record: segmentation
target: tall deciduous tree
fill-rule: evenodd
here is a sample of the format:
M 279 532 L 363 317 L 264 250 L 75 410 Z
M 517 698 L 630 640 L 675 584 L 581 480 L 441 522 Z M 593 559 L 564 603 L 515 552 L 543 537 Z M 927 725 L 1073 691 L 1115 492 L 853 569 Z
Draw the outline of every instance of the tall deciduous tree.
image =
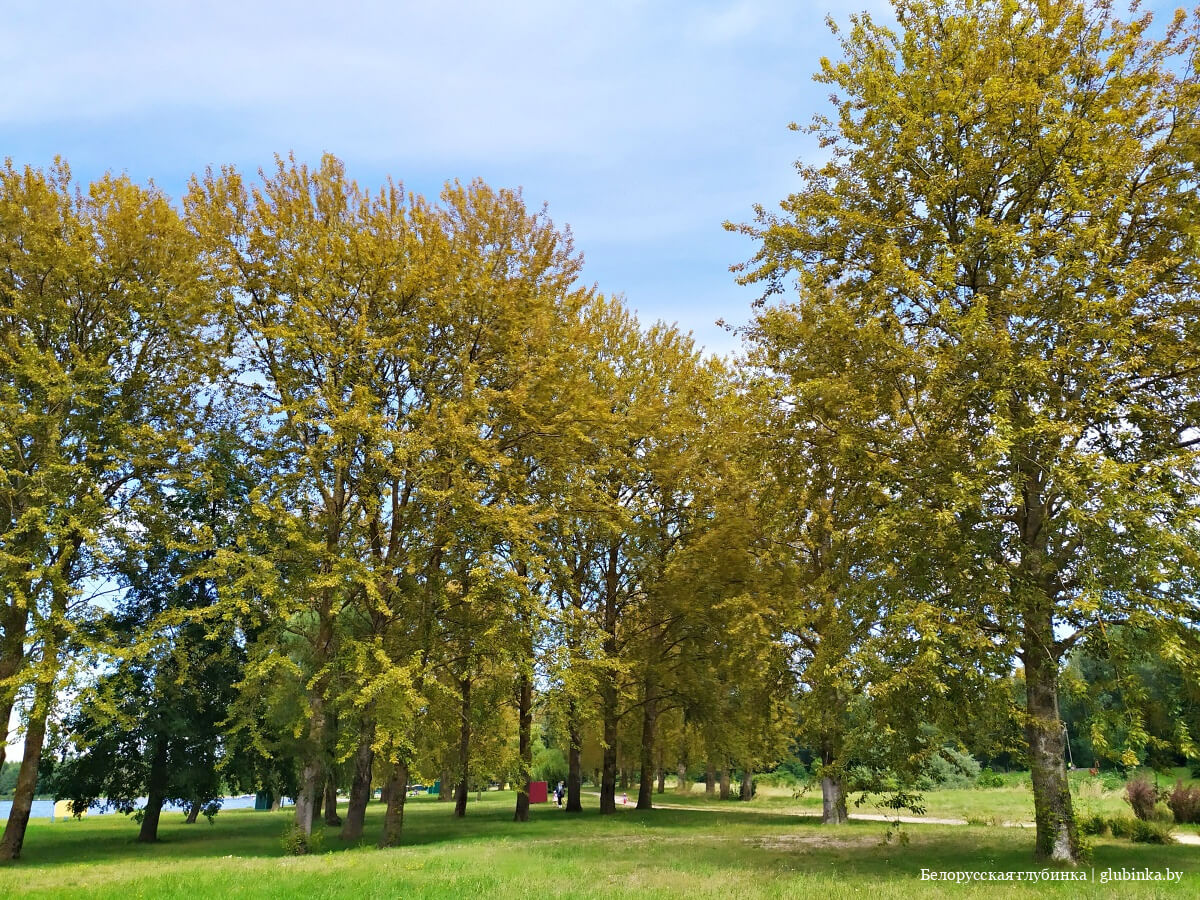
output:
M 812 125 L 831 156 L 824 164 L 799 166 L 803 187 L 749 230 L 763 245 L 743 277 L 781 292 L 794 277 L 800 296 L 786 313 L 831 337 L 833 352 L 805 346 L 828 393 L 838 391 L 848 366 L 869 371 L 877 387 L 868 397 L 882 412 L 824 423 L 830 431 L 895 464 L 896 532 L 910 583 L 940 615 L 913 622 L 913 628 L 983 634 L 1022 660 L 1026 682 L 1026 736 L 1033 773 L 1038 857 L 1077 863 L 1080 850 L 1066 778 L 1057 685 L 1064 653 L 1110 623 L 1133 622 L 1155 629 L 1173 652 L 1186 653 L 1179 631 L 1195 621 L 1194 597 L 1186 589 L 1194 563 L 1197 422 L 1200 415 L 1200 298 L 1197 289 L 1197 27 L 1182 14 L 1153 40 L 1148 15 L 1123 21 L 1106 2 L 964 2 L 897 2 L 898 33 L 859 15 L 843 40 L 843 59 L 824 62 L 816 79 L 835 88 L 837 113 Z
M 122 523 L 125 507 L 149 479 L 174 465 L 191 417 L 221 354 L 202 341 L 213 307 L 191 235 L 165 195 L 109 175 L 84 188 L 74 184 L 64 163 L 45 171 L 15 169 L 10 161 L 0 171 L 0 585 L 0 721 L 7 722 L 19 690 L 31 692 L 22 765 L 11 813 L 0 846 L 0 859 L 20 856 L 47 720 L 63 675 L 65 655 L 74 641 L 86 639 L 75 628 L 90 606 L 81 591 L 88 578 L 103 576 L 105 543 Z

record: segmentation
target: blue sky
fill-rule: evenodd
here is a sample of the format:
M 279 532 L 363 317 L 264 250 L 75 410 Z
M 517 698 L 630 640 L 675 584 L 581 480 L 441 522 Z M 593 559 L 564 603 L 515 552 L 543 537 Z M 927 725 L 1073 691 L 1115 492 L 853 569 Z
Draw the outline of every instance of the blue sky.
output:
M 155 182 L 177 197 L 190 173 L 227 162 L 251 172 L 289 151 L 310 162 L 326 151 L 339 155 L 359 182 L 371 186 L 390 174 L 418 193 L 435 194 L 446 179 L 482 177 L 494 186 L 522 186 L 529 204 L 548 203 L 555 222 L 570 225 L 586 260 L 586 277 L 607 293 L 622 293 L 644 320 L 674 320 L 712 350 L 723 352 L 736 344 L 713 320 L 745 321 L 755 291 L 736 287 L 727 267 L 751 255 L 751 243 L 721 230 L 723 220 L 748 221 L 754 202 L 774 204 L 796 186 L 792 161 L 814 150 L 810 138 L 788 131 L 788 122 L 807 119 L 824 104 L 826 90 L 810 80 L 821 55 L 837 54 L 824 17 L 885 4 L 828 0 L 814 4 L 765 0 L 674 2 L 539 0 L 505 2 L 233 2 L 6 2 L 1 19 L 0 154 L 40 167 L 61 153 L 82 180 L 110 169 Z

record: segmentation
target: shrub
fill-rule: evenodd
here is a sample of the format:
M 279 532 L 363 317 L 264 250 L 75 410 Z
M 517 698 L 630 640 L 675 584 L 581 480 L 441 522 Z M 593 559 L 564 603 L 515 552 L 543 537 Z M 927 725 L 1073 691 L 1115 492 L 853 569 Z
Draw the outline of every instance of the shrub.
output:
M 1120 773 L 1110 771 L 1105 773 L 1100 777 L 1105 790 L 1113 791 L 1121 789 L 1125 786 L 1125 779 Z
M 1129 816 L 1112 816 L 1107 822 L 1109 830 L 1113 837 L 1120 838 L 1130 837 L 1139 820 L 1137 820 Z
M 284 832 L 281 839 L 281 845 L 285 853 L 289 855 L 303 855 L 318 852 L 323 841 L 323 832 L 315 829 L 308 836 L 298 824 L 292 823 Z
M 1127 783 L 1125 787 L 1125 799 L 1130 805 L 1135 816 L 1140 820 L 1149 821 L 1154 817 L 1155 806 L 1158 800 L 1156 788 L 1145 777 L 1138 777 Z
M 1155 844 L 1170 844 L 1175 842 L 1174 838 L 1171 833 L 1171 827 L 1161 823 L 1135 820 L 1132 831 L 1129 837 L 1133 842 Z
M 1003 776 L 998 773 L 994 772 L 989 768 L 985 767 L 980 772 L 976 779 L 976 785 L 981 788 L 996 788 L 1003 787 L 1005 783 Z
M 1078 826 L 1080 833 L 1087 835 L 1102 835 L 1109 825 L 1106 820 L 1100 813 L 1092 813 L 1081 816 L 1078 822 Z
M 1167 797 L 1166 802 L 1174 817 L 1174 821 L 1179 824 L 1200 824 L 1200 787 L 1187 787 L 1181 781 L 1177 781 L 1175 787 Z
M 929 759 L 928 776 L 936 786 L 948 788 L 963 788 L 970 787 L 980 774 L 980 765 L 970 754 L 948 747 L 943 747 Z

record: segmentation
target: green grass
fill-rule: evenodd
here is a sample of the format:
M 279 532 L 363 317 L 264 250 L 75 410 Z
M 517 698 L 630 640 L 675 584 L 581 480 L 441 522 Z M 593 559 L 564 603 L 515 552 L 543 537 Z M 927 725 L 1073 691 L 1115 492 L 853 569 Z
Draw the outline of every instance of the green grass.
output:
M 0 896 L 142 897 L 201 896 L 296 897 L 535 897 L 539 896 L 838 897 L 1008 897 L 1079 894 L 1078 885 L 1060 883 L 956 885 L 921 882 L 921 870 L 1032 871 L 1032 833 L 1022 829 L 975 826 L 906 826 L 907 843 L 884 843 L 885 825 L 865 821 L 831 829 L 772 807 L 780 798 L 764 797 L 749 804 L 724 804 L 720 813 L 703 809 L 631 811 L 603 818 L 593 810 L 571 817 L 549 804 L 535 807 L 529 824 L 512 823 L 512 793 L 490 793 L 470 805 L 467 820 L 453 820 L 448 805 L 424 798 L 408 803 L 404 846 L 389 851 L 343 845 L 331 829 L 318 856 L 283 857 L 279 839 L 290 819 L 288 813 L 222 812 L 213 824 L 184 825 L 179 814 L 166 815 L 157 846 L 137 845 L 135 825 L 122 817 L 94 817 L 79 821 L 31 824 L 22 861 L 0 869 Z M 1200 854 L 1195 847 L 1138 845 L 1111 839 L 1095 840 L 1095 869 L 1144 868 L 1184 871 L 1183 881 L 1171 889 L 1145 884 L 1122 886 L 1121 897 L 1200 896 Z M 373 803 L 368 816 L 368 839 L 375 840 L 383 810 Z M 1098 895 L 1106 893 L 1098 883 L 1086 887 Z M 665 802 L 679 799 L 669 793 L 658 798 Z
M 1034 807 L 1029 772 L 1004 774 L 1005 786 L 997 788 L 950 788 L 924 792 L 922 796 L 926 816 L 933 818 L 953 818 L 981 824 L 1029 824 L 1034 820 Z M 1077 770 L 1070 775 L 1074 808 L 1077 814 L 1130 815 L 1132 810 L 1124 800 L 1124 787 L 1106 788 L 1102 778 L 1090 776 L 1086 770 Z M 745 807 L 799 815 L 821 813 L 821 798 L 819 786 L 810 786 L 797 794 L 798 788 L 760 785 L 756 797 Z M 697 807 L 718 806 L 741 802 L 734 800 L 723 802 L 706 798 L 702 783 L 685 795 L 670 791 L 662 797 L 664 803 Z M 849 813 L 888 814 L 888 810 L 875 806 L 880 797 L 873 797 L 856 806 L 857 794 L 848 798 Z M 1191 785 L 1197 783 L 1183 767 L 1158 776 L 1160 786 L 1170 788 L 1178 778 Z M 1154 781 L 1154 772 L 1142 769 L 1137 773 Z M 630 792 L 631 803 L 636 797 L 636 792 Z

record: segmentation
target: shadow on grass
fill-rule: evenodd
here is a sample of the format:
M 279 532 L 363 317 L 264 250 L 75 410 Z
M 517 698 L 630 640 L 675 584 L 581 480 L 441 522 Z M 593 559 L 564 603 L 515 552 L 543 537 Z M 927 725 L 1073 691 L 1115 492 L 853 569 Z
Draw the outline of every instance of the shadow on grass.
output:
M 701 809 L 620 810 L 612 816 L 603 816 L 593 807 L 572 815 L 552 806 L 534 806 L 529 823 L 513 822 L 513 794 L 498 794 L 470 804 L 466 819 L 453 818 L 451 805 L 428 798 L 411 799 L 406 806 L 405 825 L 401 846 L 419 846 L 482 841 L 511 840 L 565 841 L 649 832 L 688 833 L 727 826 L 753 826 L 768 832 L 817 825 L 817 818 L 747 810 L 714 813 Z M 35 820 L 30 824 L 19 864 L 22 868 L 103 862 L 235 857 L 283 857 L 282 837 L 293 821 L 290 809 L 272 813 L 237 810 L 219 813 L 213 824 L 183 824 L 181 815 L 164 814 L 157 844 L 137 843 L 138 825 L 127 817 L 115 815 L 52 823 Z M 384 806 L 373 802 L 368 808 L 364 838 L 358 841 L 342 842 L 337 828 L 322 826 L 320 853 L 337 853 L 375 846 L 382 828 Z
M 438 849 L 448 859 L 550 859 L 569 865 L 591 864 L 613 872 L 632 865 L 667 871 L 673 868 L 695 872 L 836 873 L 863 878 L 918 878 L 922 868 L 952 871 L 1024 871 L 1033 869 L 1033 832 L 1002 828 L 927 825 L 907 826 L 908 844 L 884 844 L 885 823 L 858 821 L 833 829 L 820 825 L 819 817 L 743 809 L 716 812 L 703 809 L 620 810 L 613 816 L 601 816 L 596 808 L 570 815 L 552 806 L 535 806 L 528 823 L 513 823 L 513 794 L 494 794 L 470 805 L 466 819 L 454 819 L 451 805 L 422 797 L 407 804 L 402 848 Z M 76 866 L 109 866 L 115 869 L 149 863 L 165 866 L 201 861 L 219 867 L 223 858 L 283 858 L 281 836 L 293 819 L 290 811 L 271 813 L 238 810 L 219 814 L 214 825 L 184 825 L 180 817 L 170 816 L 162 823 L 158 845 L 137 844 L 137 825 L 122 817 L 98 817 L 80 822 L 32 824 L 18 869 L 37 870 Z M 1171 868 L 1195 877 L 1200 871 L 1200 856 L 1190 847 L 1153 847 L 1109 840 L 1096 842 L 1095 866 Z M 365 840 L 342 843 L 335 828 L 325 828 L 321 853 L 336 856 L 361 849 L 373 860 L 386 859 L 370 853 L 382 827 L 383 806 L 374 802 L 368 809 Z

